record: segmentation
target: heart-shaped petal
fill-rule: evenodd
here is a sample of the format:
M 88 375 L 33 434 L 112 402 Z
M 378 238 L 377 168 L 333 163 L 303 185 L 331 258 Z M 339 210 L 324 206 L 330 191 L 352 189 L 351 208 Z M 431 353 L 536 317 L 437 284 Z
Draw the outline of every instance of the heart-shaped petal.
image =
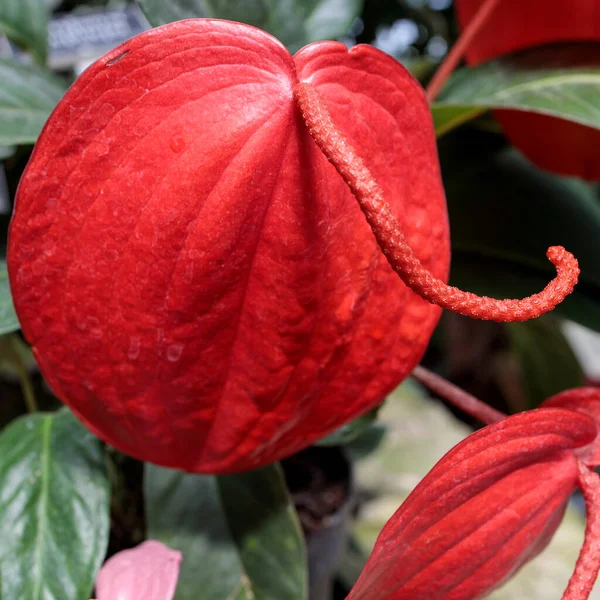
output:
M 98 436 L 130 455 L 164 465 L 199 472 L 228 472 L 255 467 L 288 456 L 374 406 L 409 373 L 421 357 L 441 311 L 412 293 L 390 269 L 349 190 L 310 138 L 291 93 L 298 80 L 312 83 L 322 94 L 337 124 L 356 147 L 377 179 L 416 254 L 437 278 L 447 278 L 449 258 L 448 222 L 429 110 L 420 86 L 398 62 L 369 46 L 346 47 L 333 41 L 309 45 L 293 58 L 277 40 L 256 28 L 229 22 L 198 19 L 171 24 L 135 37 L 91 66 L 74 84 L 49 119 L 22 180 L 10 232 L 9 271 L 16 309 L 25 334 L 51 387 Z
M 475 433 L 459 444 L 441 459 L 387 523 L 377 541 L 372 554 L 348 600 L 472 600 L 484 597 L 544 548 L 560 523 L 567 500 L 576 487 L 579 475 L 577 458 L 574 451 L 593 443 L 597 434 L 597 426 L 588 416 L 572 411 L 560 409 L 539 409 L 510 417 Z
M 97 600 L 172 600 L 175 594 L 182 556 L 180 552 L 172 550 L 159 542 L 151 540 L 141 544 L 135 548 L 119 552 L 108 560 L 99 572 L 96 583 Z

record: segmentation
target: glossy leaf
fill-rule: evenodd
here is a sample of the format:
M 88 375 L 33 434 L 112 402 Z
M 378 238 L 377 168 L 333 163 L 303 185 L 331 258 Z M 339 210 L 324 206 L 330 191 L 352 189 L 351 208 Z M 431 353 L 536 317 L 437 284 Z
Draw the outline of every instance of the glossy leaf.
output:
M 5 261 L 0 261 L 0 335 L 12 332 L 17 331 L 20 327 L 13 305 Z
M 364 460 L 377 450 L 388 434 L 387 426 L 377 423 L 367 429 L 358 437 L 345 445 L 345 453 L 354 461 Z
M 0 145 L 6 146 L 14 144 L 29 144 L 35 142 L 46 120 L 66 90 L 66 84 L 42 67 L 21 64 L 5 58 L 0 58 L 0 79 L 3 83 L 0 87 Z
M 16 375 L 20 381 L 23 399 L 27 408 L 28 412 L 33 413 L 38 411 L 38 405 L 30 371 L 36 368 L 34 358 L 30 348 L 21 338 L 17 333 L 0 336 L 0 367 L 9 371 L 13 376 Z
M 283 478 L 277 466 L 266 467 L 260 470 L 222 478 L 192 475 L 147 464 L 145 475 L 145 494 L 148 535 L 183 553 L 183 560 L 175 600 L 196 600 L 201 589 L 203 600 L 305 600 L 307 591 L 307 568 L 302 536 L 293 506 L 289 499 Z
M 178 20 L 197 17 L 206 17 L 224 19 L 250 24 L 269 32 L 280 40 L 293 52 L 310 42 L 336 38 L 345 34 L 355 18 L 359 16 L 362 8 L 363 0 L 289 0 L 285 2 L 278 0 L 246 0 L 242 3 L 238 0 L 171 0 L 167 3 L 163 0 L 137 0 L 149 21 L 154 27 Z
M 440 146 L 452 234 L 452 283 L 464 289 L 496 297 L 522 297 L 541 289 L 553 276 L 552 268 L 546 258 L 546 249 L 553 244 L 562 244 L 578 258 L 581 269 L 580 279 L 573 294 L 556 309 L 556 314 L 567 317 L 600 332 L 600 206 L 591 187 L 583 182 L 561 178 L 542 172 L 525 161 L 515 151 L 481 152 L 480 139 L 459 137 Z M 466 168 L 457 168 L 459 158 L 468 161 Z M 462 154 L 456 152 L 456 144 L 461 144 Z
M 333 433 L 319 441 L 317 445 L 326 446 L 344 445 L 355 441 L 371 428 L 376 422 L 378 412 L 381 407 L 376 407 L 375 409 L 345 425 Z
M 527 398 L 527 408 L 536 408 L 545 400 L 564 390 L 581 386 L 584 381 L 584 374 L 574 353 L 560 329 L 558 320 L 551 318 L 544 317 L 524 323 L 507 324 L 506 327 L 521 368 L 522 382 Z
M 597 78 L 600 48 L 600 5 L 594 0 L 579 0 L 575 11 L 571 0 L 551 0 L 542 11 L 536 2 L 502 2 L 495 5 L 492 16 L 482 27 L 467 48 L 465 57 L 468 64 L 474 66 L 488 60 L 503 57 L 517 51 L 525 51 L 517 60 L 525 71 L 532 68 L 547 75 L 547 83 L 536 81 L 533 93 L 527 82 L 523 82 L 519 100 L 527 111 L 531 109 L 531 102 L 527 97 L 533 95 L 535 111 L 541 109 L 543 113 L 509 109 L 495 110 L 494 114 L 501 125 L 506 136 L 532 163 L 547 171 L 591 181 L 600 181 L 600 163 L 597 157 L 597 148 L 600 144 L 600 132 L 595 121 L 590 124 L 578 121 L 587 113 L 594 112 L 594 94 L 589 92 L 591 82 Z M 455 0 L 459 26 L 466 27 L 481 5 L 481 0 Z M 576 79 L 566 82 L 570 69 L 585 69 Z M 565 78 L 552 70 L 564 71 Z M 546 49 L 548 44 L 556 45 L 554 49 Z M 564 114 L 552 114 L 557 109 Z M 588 67 L 597 72 L 584 71 Z M 579 42 L 579 46 L 567 46 Z
M 48 23 L 48 13 L 45 0 L 1 0 L 0 5 L 0 31 L 18 44 L 32 49 L 40 61 L 44 61 L 47 53 Z
M 9 158 L 13 155 L 14 155 L 16 149 L 12 146 L 0 146 L 0 160 L 3 160 Z
M 81 425 L 66 408 L 55 413 L 26 416 L 14 422 L 3 431 L 0 437 L 0 530 L 3 534 L 0 549 L 0 597 L 4 600 L 81 600 L 89 597 L 97 571 L 103 560 L 108 540 L 109 526 L 109 485 L 105 470 L 103 452 L 100 442 Z
M 437 135 L 441 135 L 489 109 L 513 109 L 558 117 L 600 130 L 600 112 L 597 105 L 597 91 L 600 84 L 600 44 L 578 44 L 573 46 L 549 47 L 530 50 L 485 63 L 473 68 L 459 69 L 448 83 L 432 108 Z

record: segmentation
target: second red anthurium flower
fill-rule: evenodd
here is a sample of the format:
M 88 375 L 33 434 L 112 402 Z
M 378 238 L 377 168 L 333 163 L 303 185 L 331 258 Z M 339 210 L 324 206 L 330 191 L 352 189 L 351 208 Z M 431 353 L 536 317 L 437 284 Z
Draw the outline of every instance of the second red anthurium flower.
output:
M 445 455 L 411 494 L 385 526 L 365 567 L 348 600 L 473 600 L 485 597 L 546 547 L 560 523 L 570 496 L 579 487 L 586 501 L 587 525 L 584 544 L 563 600 L 584 600 L 589 596 L 600 566 L 600 477 L 590 469 L 600 464 L 599 430 L 600 392 L 594 389 L 578 389 L 562 393 L 545 402 L 542 408 L 508 417 L 471 435 Z
M 577 52 L 568 51 L 565 55 L 568 65 L 570 56 L 588 67 L 597 67 L 600 36 L 600 2 L 596 0 L 549 0 L 542 2 L 527 0 L 457 0 L 455 4 L 459 23 L 464 31 L 477 20 L 479 11 L 489 8 L 480 28 L 466 48 L 466 58 L 468 63 L 473 66 L 514 52 L 550 44 L 584 42 Z M 600 162 L 597 151 L 600 140 L 600 132 L 590 127 L 548 115 L 510 110 L 494 111 L 509 139 L 533 162 L 542 168 L 565 175 L 576 176 L 591 180 L 600 180 Z M 540 68 L 552 68 L 554 61 L 545 54 L 538 58 Z

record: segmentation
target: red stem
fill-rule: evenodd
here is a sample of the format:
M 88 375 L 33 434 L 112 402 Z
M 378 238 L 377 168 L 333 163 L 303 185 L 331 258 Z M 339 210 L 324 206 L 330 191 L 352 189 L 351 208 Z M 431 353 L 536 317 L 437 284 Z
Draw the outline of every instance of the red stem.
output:
M 586 524 L 585 539 L 576 564 L 574 572 L 563 595 L 561 600 L 587 600 L 592 590 L 600 569 L 600 479 L 598 475 L 580 463 L 579 468 L 579 486 L 584 496 L 586 509 Z
M 446 400 L 455 407 L 459 409 L 483 423 L 489 425 L 500 421 L 507 417 L 507 415 L 491 407 L 443 378 L 420 366 L 416 366 L 411 375 L 411 376 L 428 389 Z
M 294 89 L 294 96 L 311 135 L 321 150 L 341 175 L 357 200 L 375 236 L 376 240 L 391 266 L 410 289 L 431 303 L 469 317 L 502 322 L 525 321 L 551 311 L 572 292 L 579 274 L 578 263 L 574 256 L 559 245 L 549 248 L 547 256 L 557 269 L 557 276 L 541 292 L 520 300 L 501 300 L 473 294 L 448 285 L 435 277 L 423 266 L 407 242 L 397 221 L 385 199 L 382 190 L 358 154 L 334 123 L 320 94 L 315 87 L 307 83 L 298 83 Z
M 463 57 L 471 43 L 496 7 L 500 0 L 485 0 L 480 7 L 448 54 L 431 80 L 427 88 L 426 93 L 430 102 L 432 102 L 441 90 L 443 86 Z

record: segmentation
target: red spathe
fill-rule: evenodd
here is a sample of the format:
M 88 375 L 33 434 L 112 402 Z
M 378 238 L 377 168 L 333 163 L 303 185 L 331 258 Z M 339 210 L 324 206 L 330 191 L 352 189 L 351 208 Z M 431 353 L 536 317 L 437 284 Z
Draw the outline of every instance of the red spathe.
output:
M 532 0 L 501 0 L 466 51 L 466 58 L 469 64 L 474 65 L 508 54 L 536 46 L 566 42 L 600 42 L 600 0 L 554 0 L 550 1 Z M 493 111 L 509 139 L 534 163 L 544 169 L 564 175 L 581 177 L 588 180 L 600 180 L 600 160 L 597 153 L 600 142 L 600 131 L 586 126 L 549 116 L 519 111 L 503 111 Z M 456 9 L 459 23 L 464 29 L 485 0 L 456 0 Z
M 411 371 L 422 355 L 441 311 L 409 290 L 387 264 L 354 198 L 307 133 L 291 93 L 298 80 L 312 83 L 321 92 L 336 123 L 361 154 L 383 190 L 413 249 L 433 275 L 446 280 L 449 262 L 448 221 L 429 109 L 420 87 L 400 64 L 371 46 L 346 47 L 334 42 L 311 44 L 292 57 L 278 41 L 260 30 L 236 23 L 197 19 L 171 24 L 140 35 L 98 60 L 74 84 L 49 119 L 22 180 L 10 232 L 8 266 L 16 310 L 44 374 L 53 389 L 96 434 L 120 450 L 143 460 L 196 472 L 224 473 L 257 467 L 289 455 L 378 404 Z
M 544 408 L 512 416 L 474 433 L 447 453 L 433 468 L 385 525 L 366 566 L 347 600 L 476 600 L 484 598 L 546 547 L 561 521 L 568 499 L 578 485 L 579 453 L 593 461 L 597 440 L 598 426 L 590 416 L 561 408 Z

